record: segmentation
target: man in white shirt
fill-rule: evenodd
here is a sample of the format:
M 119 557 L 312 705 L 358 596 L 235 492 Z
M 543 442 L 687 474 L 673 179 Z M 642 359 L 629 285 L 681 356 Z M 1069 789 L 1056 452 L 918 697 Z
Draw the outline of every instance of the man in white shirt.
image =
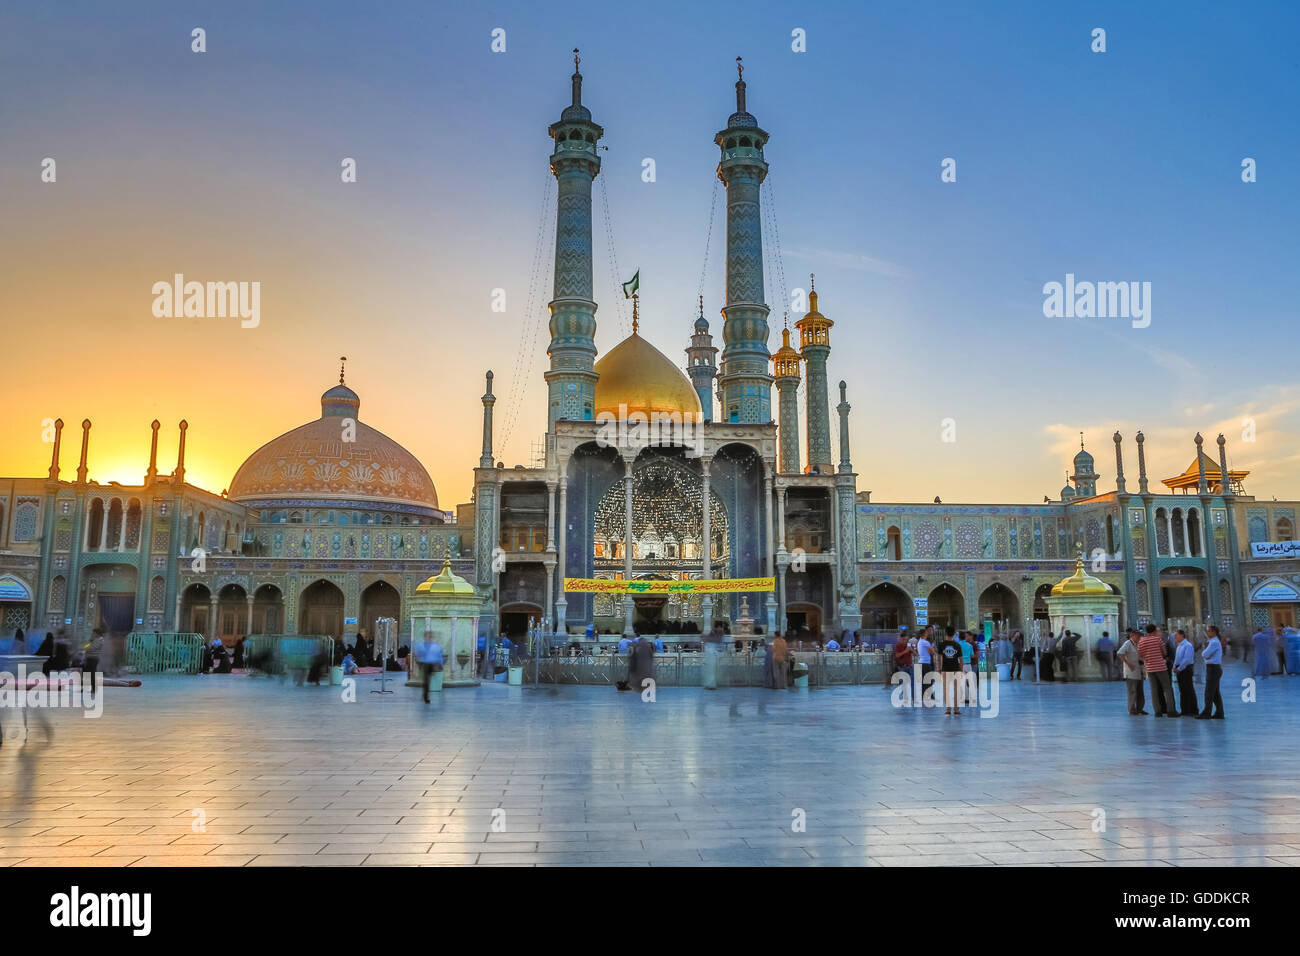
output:
M 1192 645 L 1183 628 L 1175 631 L 1176 645 L 1173 670 L 1179 687 L 1179 709 L 1182 716 L 1196 716 L 1199 710 L 1194 685 L 1194 653 Z
M 1127 689 L 1128 709 L 1130 715 L 1144 715 L 1148 713 L 1145 709 L 1144 677 L 1141 658 L 1137 646 L 1137 631 L 1129 627 L 1126 636 L 1126 640 L 1117 652 L 1117 659 L 1121 662 Z
M 1206 696 L 1204 710 L 1198 715 L 1198 719 L 1224 719 L 1224 707 L 1220 689 L 1222 673 L 1222 646 L 1218 627 L 1211 626 L 1207 629 L 1208 641 L 1202 653 L 1206 668 Z M 1214 714 L 1210 712 L 1213 704 Z
M 422 677 L 423 699 L 426 704 L 430 702 L 429 694 L 431 679 L 433 674 L 443 669 L 443 651 L 440 643 L 434 639 L 433 631 L 426 631 L 421 642 L 416 647 L 415 652 L 416 658 L 422 667 Z
M 930 639 L 932 631 L 928 625 L 922 631 L 917 643 L 917 651 L 922 673 L 922 678 L 933 670 L 933 660 L 932 656 L 933 646 Z

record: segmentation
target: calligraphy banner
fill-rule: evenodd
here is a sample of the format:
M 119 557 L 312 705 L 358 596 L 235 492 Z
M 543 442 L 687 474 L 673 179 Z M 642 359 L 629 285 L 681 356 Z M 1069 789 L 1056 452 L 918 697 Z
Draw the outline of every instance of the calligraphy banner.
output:
M 1280 557 L 1294 557 L 1300 555 L 1300 541 L 1293 540 L 1280 542 L 1251 542 L 1252 557 L 1257 558 Z
M 712 594 L 769 591 L 775 591 L 775 577 L 763 577 L 759 578 L 692 580 L 637 580 L 564 578 L 564 591 L 568 593 L 610 593 L 655 594 L 708 593 Z

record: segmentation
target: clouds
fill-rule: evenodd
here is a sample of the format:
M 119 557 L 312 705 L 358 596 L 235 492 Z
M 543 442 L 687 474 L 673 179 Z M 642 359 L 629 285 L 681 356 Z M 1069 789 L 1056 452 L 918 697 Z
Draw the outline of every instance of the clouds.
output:
M 1125 471 L 1129 491 L 1136 491 L 1138 471 L 1134 438 L 1138 430 L 1143 430 L 1149 483 L 1152 492 L 1163 492 L 1160 480 L 1181 473 L 1195 457 L 1194 435 L 1199 431 L 1204 439 L 1204 451 L 1213 460 L 1218 461 L 1217 435 L 1224 434 L 1229 469 L 1251 471 L 1245 483 L 1248 492 L 1260 498 L 1297 497 L 1300 475 L 1292 463 L 1300 459 L 1295 437 L 1300 427 L 1300 384 L 1249 385 L 1249 394 L 1228 392 L 1222 398 L 1180 408 L 1175 422 L 1146 423 L 1130 420 L 1112 420 L 1049 424 L 1042 429 L 1051 454 L 1067 464 L 1078 449 L 1078 434 L 1082 430 L 1089 449 L 1096 460 L 1097 471 L 1105 476 L 1099 484 L 1099 491 L 1114 488 L 1113 434 L 1117 429 L 1122 436 Z M 1223 389 L 1212 377 L 1205 377 L 1204 385 L 1207 395 Z

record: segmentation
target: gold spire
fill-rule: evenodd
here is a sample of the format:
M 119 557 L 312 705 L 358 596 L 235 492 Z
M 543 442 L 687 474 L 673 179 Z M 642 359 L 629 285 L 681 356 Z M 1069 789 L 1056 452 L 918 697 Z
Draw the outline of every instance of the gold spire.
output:
M 632 295 L 633 301 L 632 334 L 637 336 L 639 325 L 639 294 Z
M 340 359 L 341 364 L 340 368 L 339 385 L 345 385 L 344 375 L 345 373 L 345 364 L 347 360 L 347 356 L 341 356 Z
M 809 311 L 802 319 L 798 320 L 795 324 L 801 335 L 801 348 L 812 345 L 829 346 L 829 330 L 835 323 L 821 314 L 818 310 L 818 296 L 815 290 L 815 274 L 810 274 Z
M 1051 591 L 1052 595 L 1109 595 L 1113 593 L 1103 581 L 1085 572 L 1083 557 L 1077 559 L 1075 573 L 1054 585 Z

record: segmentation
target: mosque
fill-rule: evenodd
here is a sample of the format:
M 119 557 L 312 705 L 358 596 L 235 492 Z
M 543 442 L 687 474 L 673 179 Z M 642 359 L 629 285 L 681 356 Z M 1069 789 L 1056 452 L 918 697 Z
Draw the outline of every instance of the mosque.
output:
M 582 78 L 575 61 L 571 102 L 549 128 L 557 195 L 545 444 L 538 462 L 507 467 L 495 458 L 493 373 L 485 373 L 482 452 L 474 471 L 473 500 L 445 512 L 425 467 L 400 444 L 362 419 L 360 396 L 340 378 L 321 395 L 319 416 L 254 450 L 220 495 L 186 482 L 184 421 L 180 422 L 175 469 L 158 471 L 159 422 L 153 422 L 148 468 L 140 485 L 102 484 L 89 478 L 90 420 L 82 421 L 76 480 L 63 474 L 59 420 L 47 476 L 0 479 L 0 634 L 65 629 L 80 639 L 101 624 L 118 638 L 133 630 L 195 632 L 227 640 L 254 633 L 341 635 L 395 617 L 409 640 L 407 609 L 418 585 L 450 564 L 480 595 L 480 633 L 522 632 L 534 619 L 559 632 L 706 629 L 716 620 L 755 627 L 879 631 L 926 623 L 1023 629 L 1047 615 L 1046 597 L 1084 555 L 1093 577 L 1119 598 L 1121 623 L 1213 620 L 1230 629 L 1297 623 L 1300 583 L 1295 501 L 1257 501 L 1244 490 L 1245 471 L 1230 471 L 1222 434 L 1207 453 L 1198 434 L 1188 469 L 1153 486 L 1147 475 L 1142 433 L 1136 435 L 1137 488 L 1124 475 L 1124 439 L 1114 433 L 1114 480 L 1104 487 L 1094 457 L 1081 445 L 1060 496 L 1030 504 L 881 503 L 862 490 L 850 454 L 848 384 L 838 382 L 837 448 L 832 448 L 831 318 L 821 313 L 815 286 L 807 310 L 771 353 L 761 204 L 769 135 L 747 109 L 743 71 L 735 84 L 735 110 L 714 137 L 726 200 L 725 300 L 719 350 L 702 307 L 686 337 L 682 367 L 640 334 L 635 298 L 631 334 L 599 359 L 595 343 L 592 191 L 604 132 L 582 101 Z

